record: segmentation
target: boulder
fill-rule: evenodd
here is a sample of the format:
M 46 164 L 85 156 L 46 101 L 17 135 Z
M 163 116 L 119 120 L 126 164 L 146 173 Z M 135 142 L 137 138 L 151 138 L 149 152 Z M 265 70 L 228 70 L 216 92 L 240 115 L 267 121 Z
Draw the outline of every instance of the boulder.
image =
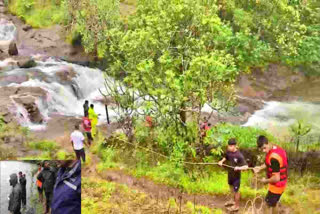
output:
M 30 121 L 34 123 L 42 123 L 44 119 L 43 118 L 38 107 L 37 106 L 36 102 L 36 98 L 30 95 L 26 95 L 24 96 L 20 96 L 16 98 L 13 98 L 15 102 L 20 104 L 27 110 Z
M 31 57 L 21 57 L 23 58 L 19 58 L 17 64 L 20 68 L 28 68 L 35 67 L 37 65 L 33 58 Z
M 17 55 L 18 55 L 18 51 L 15 41 L 11 41 L 9 45 L 8 53 L 10 56 Z
M 77 75 L 75 71 L 74 72 L 73 67 L 69 66 L 65 66 L 61 68 L 62 69 L 58 71 L 54 74 L 58 77 L 59 81 L 63 82 L 72 83 L 72 79 Z

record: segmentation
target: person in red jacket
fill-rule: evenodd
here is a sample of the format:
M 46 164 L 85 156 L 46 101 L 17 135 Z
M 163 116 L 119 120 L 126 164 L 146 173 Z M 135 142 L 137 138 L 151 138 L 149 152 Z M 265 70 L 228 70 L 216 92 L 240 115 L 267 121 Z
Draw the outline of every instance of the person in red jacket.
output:
M 287 183 L 288 173 L 287 174 L 288 168 L 288 162 L 287 158 L 286 151 L 280 147 L 269 143 L 267 137 L 260 135 L 257 140 L 257 145 L 259 149 L 266 153 L 265 162 L 262 166 L 258 166 L 253 169 L 256 174 L 263 169 L 267 169 L 267 178 L 264 178 L 260 181 L 263 183 L 268 183 L 268 192 L 266 196 L 265 200 L 267 204 L 266 213 L 277 213 L 277 204 L 286 187 Z
M 92 140 L 93 142 L 93 136 L 92 138 L 91 130 L 92 128 L 90 119 L 88 118 L 88 114 L 87 112 L 83 118 L 82 122 L 82 126 L 85 132 L 87 137 L 88 144 L 90 147 Z

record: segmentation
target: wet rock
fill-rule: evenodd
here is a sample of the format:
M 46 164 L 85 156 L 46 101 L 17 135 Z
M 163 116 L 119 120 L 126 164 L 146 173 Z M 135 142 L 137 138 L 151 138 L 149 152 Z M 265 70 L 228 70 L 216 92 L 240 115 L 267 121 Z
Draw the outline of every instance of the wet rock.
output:
M 27 110 L 30 121 L 34 123 L 42 123 L 44 119 L 43 118 L 40 112 L 40 111 L 37 106 L 36 102 L 36 98 L 32 96 L 28 95 L 24 96 L 22 96 L 15 98 L 14 97 L 14 101 L 20 104 Z
M 14 69 L 18 67 L 17 64 L 18 63 L 14 60 L 10 58 L 8 58 L 2 61 L 0 61 L 0 72 L 13 70 Z
M 0 18 L 0 50 L 2 50 L 2 52 L 7 53 L 9 52 L 9 47 L 11 43 L 17 41 L 17 31 L 16 27 L 12 22 L 2 18 L 1 20 Z
M 76 73 L 73 69 L 74 68 L 70 66 L 66 66 L 64 67 L 60 70 L 55 73 L 55 74 L 61 82 L 66 82 L 71 83 L 73 78 L 76 77 L 77 74 Z
M 32 29 L 32 26 L 28 25 L 25 25 L 21 28 L 25 31 L 30 31 L 28 30 Z
M 40 123 L 44 120 L 37 106 L 36 101 L 38 99 L 46 99 L 46 92 L 42 89 L 38 87 L 4 87 L 0 87 L 0 116 L 4 122 L 8 123 L 14 121 L 16 117 L 15 108 L 15 102 L 19 104 L 25 108 L 29 115 L 31 121 L 35 123 Z
M 15 42 L 13 41 L 11 41 L 9 45 L 9 48 L 8 53 L 10 56 L 17 55 L 18 55 L 18 50 Z
M 20 68 L 28 68 L 35 67 L 37 65 L 35 61 L 30 57 L 22 57 L 24 58 L 19 58 L 17 63 Z
M 255 111 L 263 108 L 264 104 L 263 100 L 255 98 L 251 98 L 247 97 L 237 96 L 238 107 L 242 112 L 243 113 L 248 112 L 252 114 Z M 239 107 L 240 105 L 240 109 Z

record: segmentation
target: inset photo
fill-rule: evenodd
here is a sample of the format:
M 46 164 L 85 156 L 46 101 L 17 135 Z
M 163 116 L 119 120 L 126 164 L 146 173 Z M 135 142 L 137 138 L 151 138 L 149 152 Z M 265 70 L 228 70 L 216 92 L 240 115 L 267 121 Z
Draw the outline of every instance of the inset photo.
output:
M 47 160 L 43 161 L 35 160 L 29 160 L 27 161 L 0 161 L 0 213 L 4 214 L 81 214 L 81 160 Z

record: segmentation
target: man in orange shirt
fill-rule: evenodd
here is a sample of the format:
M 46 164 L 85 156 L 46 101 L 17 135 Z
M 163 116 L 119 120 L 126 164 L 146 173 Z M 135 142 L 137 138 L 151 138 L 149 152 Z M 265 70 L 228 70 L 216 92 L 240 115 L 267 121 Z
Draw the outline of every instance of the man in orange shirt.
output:
M 257 145 L 259 149 L 266 153 L 265 162 L 262 166 L 258 166 L 253 169 L 256 174 L 263 169 L 267 169 L 267 178 L 264 178 L 260 181 L 263 183 L 268 183 L 269 187 L 268 188 L 268 192 L 265 200 L 267 204 L 266 212 L 267 214 L 272 213 L 272 214 L 277 213 L 277 204 L 286 187 L 287 181 L 288 162 L 287 158 L 286 151 L 278 146 L 274 145 L 268 143 L 268 139 L 264 136 L 259 136 L 257 140 Z

